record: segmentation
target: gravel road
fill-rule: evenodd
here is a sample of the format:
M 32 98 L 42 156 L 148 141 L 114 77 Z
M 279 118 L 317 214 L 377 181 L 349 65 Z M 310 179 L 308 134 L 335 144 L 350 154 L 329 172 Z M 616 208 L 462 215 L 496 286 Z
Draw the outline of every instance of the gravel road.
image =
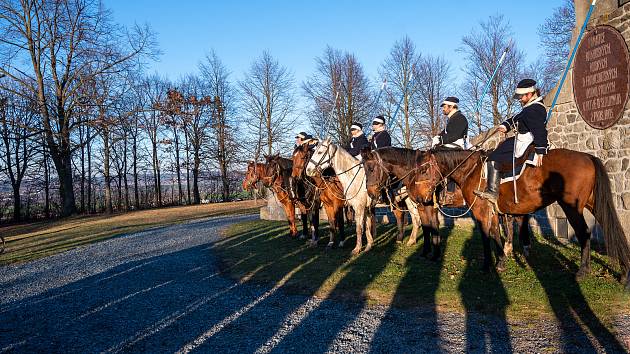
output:
M 313 297 L 285 294 L 282 281 L 275 285 L 263 286 L 240 283 L 222 276 L 214 261 L 211 248 L 221 228 L 233 223 L 252 219 L 256 216 L 219 217 L 122 236 L 21 265 L 0 267 L 0 352 L 225 352 L 229 353 L 306 352 L 385 352 L 389 353 L 456 352 L 624 352 L 623 344 L 630 340 L 630 316 L 619 317 L 615 335 L 604 329 L 592 318 L 540 321 L 533 323 L 514 322 L 487 315 L 448 313 L 425 309 L 410 310 L 318 299 Z

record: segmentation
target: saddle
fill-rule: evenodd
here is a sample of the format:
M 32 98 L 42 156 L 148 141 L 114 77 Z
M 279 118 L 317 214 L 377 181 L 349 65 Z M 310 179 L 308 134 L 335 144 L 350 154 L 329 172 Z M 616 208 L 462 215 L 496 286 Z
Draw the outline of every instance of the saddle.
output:
M 527 165 L 534 165 L 535 148 L 533 144 L 530 144 L 523 155 L 520 157 L 515 159 L 515 165 L 513 170 L 512 166 L 512 162 L 496 162 L 495 167 L 499 173 L 500 183 L 503 183 L 518 179 L 521 175 Z

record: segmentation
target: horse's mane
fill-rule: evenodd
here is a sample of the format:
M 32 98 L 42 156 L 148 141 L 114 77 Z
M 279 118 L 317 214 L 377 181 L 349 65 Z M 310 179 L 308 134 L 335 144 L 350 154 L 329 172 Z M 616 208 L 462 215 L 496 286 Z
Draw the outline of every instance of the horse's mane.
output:
M 451 170 L 455 169 L 458 165 L 472 154 L 480 154 L 483 152 L 477 151 L 473 152 L 468 150 L 432 150 L 431 153 L 435 156 L 437 163 L 445 168 L 445 170 Z
M 405 148 L 395 147 L 382 147 L 384 148 L 379 148 L 373 151 L 378 152 L 381 159 L 389 163 L 403 163 L 407 166 L 414 166 L 421 162 L 425 152 L 417 150 Z

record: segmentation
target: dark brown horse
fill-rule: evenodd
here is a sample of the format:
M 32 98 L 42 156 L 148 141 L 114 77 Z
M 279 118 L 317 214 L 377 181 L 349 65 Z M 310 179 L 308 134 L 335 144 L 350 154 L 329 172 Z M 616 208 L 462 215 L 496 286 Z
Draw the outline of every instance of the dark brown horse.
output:
M 576 276 L 579 280 L 590 272 L 590 234 L 583 214 L 584 208 L 588 209 L 603 228 L 606 251 L 609 256 L 619 261 L 622 272 L 622 281 L 626 282 L 626 288 L 630 290 L 630 246 L 615 211 L 608 174 L 601 160 L 594 156 L 585 153 L 564 149 L 552 149 L 544 158 L 543 166 L 526 168 L 516 183 L 519 203 L 515 203 L 513 183 L 503 183 L 499 189 L 498 210 L 502 213 L 514 215 L 524 215 L 532 213 L 555 202 L 561 206 L 575 232 L 581 248 L 581 264 Z M 447 175 L 462 188 L 463 195 L 480 227 L 484 240 L 484 269 L 488 269 L 491 261 L 489 235 L 499 244 L 498 219 L 494 206 L 473 194 L 474 190 L 485 186 L 485 181 L 482 177 L 485 156 L 484 152 L 457 151 L 451 152 L 437 151 L 428 154 L 423 160 L 424 178 L 419 180 L 419 186 L 427 182 L 425 197 L 429 198 L 433 188 Z M 498 269 L 503 267 L 503 251 L 501 247 L 496 247 Z
M 441 241 L 439 230 L 439 221 L 437 211 L 433 206 L 432 201 L 425 201 L 413 179 L 424 156 L 424 151 L 393 147 L 385 147 L 373 151 L 365 150 L 361 153 L 366 172 L 367 179 L 366 184 L 368 192 L 372 198 L 377 199 L 382 195 L 382 190 L 387 188 L 391 181 L 391 176 L 405 185 L 408 195 L 414 202 L 421 221 L 424 240 L 422 255 L 426 257 L 433 251 L 430 259 L 437 260 L 441 257 L 440 245 Z M 409 241 L 415 242 L 415 237 Z
M 274 171 L 277 175 L 282 177 L 284 185 L 288 186 L 288 192 L 290 197 L 299 209 L 302 223 L 303 231 L 300 239 L 306 238 L 309 233 L 308 221 L 310 218 L 311 224 L 310 230 L 311 240 L 311 246 L 316 246 L 319 232 L 319 213 L 321 205 L 319 190 L 314 185 L 306 183 L 304 180 L 293 180 L 291 176 L 293 167 L 293 161 L 279 156 L 279 153 L 271 156 L 265 156 L 268 168 Z
M 345 202 L 344 193 L 340 182 L 334 174 L 334 170 L 330 169 L 324 170 L 324 177 L 318 173 L 311 177 L 305 175 L 305 168 L 311 156 L 311 152 L 307 143 L 295 148 L 293 155 L 293 162 L 292 177 L 297 183 L 301 183 L 305 185 L 311 185 L 318 190 L 320 199 L 326 211 L 330 227 L 330 240 L 327 246 L 330 248 L 335 246 L 335 236 L 339 235 L 339 247 L 343 247 L 345 239 L 344 230 L 344 206 Z
M 298 232 L 295 221 L 295 213 L 296 203 L 290 196 L 289 192 L 288 179 L 282 178 L 282 176 L 278 176 L 278 171 L 275 169 L 270 167 L 269 164 L 250 161 L 248 164 L 247 172 L 243 182 L 243 189 L 247 190 L 251 190 L 257 182 L 261 181 L 263 185 L 271 190 L 275 195 L 278 201 L 282 206 L 286 214 L 289 225 L 291 237 L 298 237 Z

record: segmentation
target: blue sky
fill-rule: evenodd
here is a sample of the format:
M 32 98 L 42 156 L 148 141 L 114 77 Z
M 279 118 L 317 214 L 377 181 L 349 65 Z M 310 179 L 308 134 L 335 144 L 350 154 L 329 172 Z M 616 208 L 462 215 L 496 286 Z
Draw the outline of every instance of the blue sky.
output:
M 526 52 L 528 62 L 533 60 L 543 52 L 538 45 L 537 28 L 564 0 L 549 0 L 533 2 L 499 1 L 353 1 L 212 1 L 104 0 L 105 6 L 113 11 L 114 20 L 122 24 L 147 23 L 157 32 L 159 45 L 163 53 L 159 62 L 152 64 L 151 69 L 165 75 L 174 80 L 187 73 L 196 72 L 198 63 L 210 49 L 214 49 L 233 75 L 232 79 L 240 79 L 253 60 L 266 50 L 293 72 L 298 83 L 313 73 L 315 66 L 314 58 L 322 54 L 327 45 L 352 52 L 358 57 L 371 80 L 377 78 L 377 68 L 387 56 L 394 42 L 407 35 L 414 41 L 419 51 L 444 56 L 451 62 L 455 76 L 460 75 L 464 55 L 455 51 L 461 44 L 461 38 L 490 15 L 503 14 L 512 25 L 515 43 Z

